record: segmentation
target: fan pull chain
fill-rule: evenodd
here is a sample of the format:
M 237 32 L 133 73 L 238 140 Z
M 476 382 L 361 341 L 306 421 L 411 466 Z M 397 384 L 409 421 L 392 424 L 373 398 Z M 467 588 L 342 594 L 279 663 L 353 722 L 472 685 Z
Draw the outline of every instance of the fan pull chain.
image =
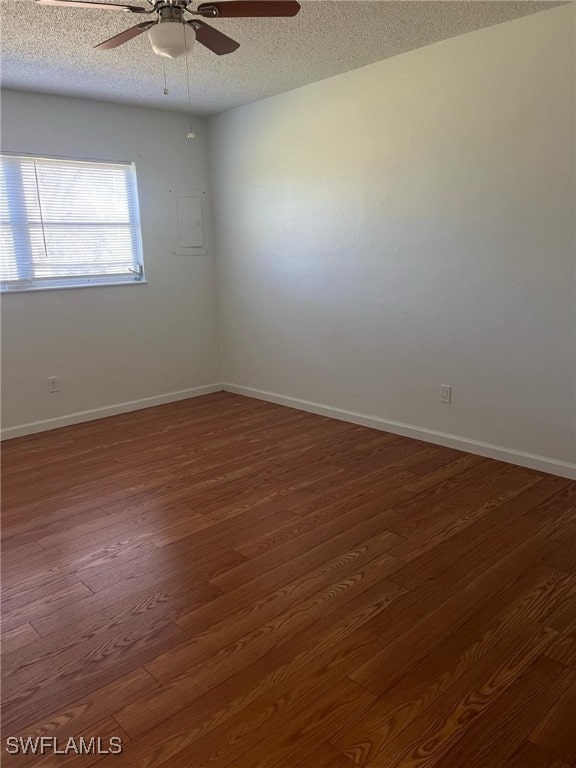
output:
M 193 132 L 192 115 L 191 92 L 190 87 L 190 79 L 188 49 L 187 39 L 185 27 L 184 29 L 185 57 L 186 74 L 187 84 L 188 105 L 189 109 L 189 132 L 186 137 L 193 140 L 196 136 L 194 132 Z
M 163 60 L 162 59 L 163 71 L 164 87 L 163 92 L 165 96 L 169 95 L 169 90 L 167 86 L 167 81 L 166 70 L 165 61 Z

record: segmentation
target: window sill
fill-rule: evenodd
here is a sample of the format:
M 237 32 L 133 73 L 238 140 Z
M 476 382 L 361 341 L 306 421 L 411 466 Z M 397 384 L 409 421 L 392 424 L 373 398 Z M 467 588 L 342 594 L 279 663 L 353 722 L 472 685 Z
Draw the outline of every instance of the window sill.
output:
M 50 291 L 86 289 L 123 286 L 131 286 L 148 285 L 148 280 L 124 282 L 123 281 L 102 283 L 95 283 L 79 285 L 44 286 L 25 288 L 0 289 L 0 295 L 4 296 L 12 294 L 20 294 L 42 292 Z

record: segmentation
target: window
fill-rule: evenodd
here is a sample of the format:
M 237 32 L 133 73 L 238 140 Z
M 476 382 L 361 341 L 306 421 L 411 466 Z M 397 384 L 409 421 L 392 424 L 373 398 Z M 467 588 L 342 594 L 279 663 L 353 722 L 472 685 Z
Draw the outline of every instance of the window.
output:
M 142 282 L 144 278 L 135 168 L 132 163 L 113 163 L 24 156 L 0 155 L 0 287 L 3 292 L 60 287 Z

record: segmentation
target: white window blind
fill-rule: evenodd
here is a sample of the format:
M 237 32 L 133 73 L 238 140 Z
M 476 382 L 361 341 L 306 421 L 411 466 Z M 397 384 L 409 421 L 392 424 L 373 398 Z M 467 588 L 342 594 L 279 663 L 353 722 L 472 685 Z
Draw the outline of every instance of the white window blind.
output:
M 140 226 L 135 169 L 131 163 L 111 163 L 26 156 L 0 155 L 0 284 L 3 291 L 143 281 L 143 269 Z

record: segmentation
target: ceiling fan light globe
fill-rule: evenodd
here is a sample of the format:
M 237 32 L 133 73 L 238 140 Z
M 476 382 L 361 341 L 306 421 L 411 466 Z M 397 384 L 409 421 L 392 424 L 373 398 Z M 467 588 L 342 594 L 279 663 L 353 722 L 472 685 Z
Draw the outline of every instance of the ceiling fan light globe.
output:
M 195 35 L 193 29 L 189 26 L 181 22 L 170 21 L 166 21 L 155 24 L 148 32 L 149 39 L 154 52 L 158 55 L 173 59 L 177 58 L 185 54 L 186 50 L 191 51 L 195 40 Z

